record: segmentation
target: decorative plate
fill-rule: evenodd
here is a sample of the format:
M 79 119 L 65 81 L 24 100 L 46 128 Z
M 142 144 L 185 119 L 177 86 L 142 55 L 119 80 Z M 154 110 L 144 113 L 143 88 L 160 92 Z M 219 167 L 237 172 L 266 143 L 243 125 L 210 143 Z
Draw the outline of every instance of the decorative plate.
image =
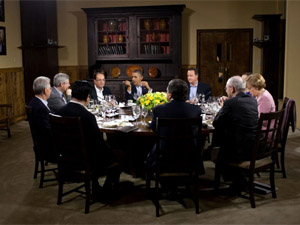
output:
M 149 66 L 148 72 L 149 76 L 153 78 L 155 78 L 156 77 L 158 73 L 158 69 L 156 67 L 152 66 L 150 68 Z
M 119 67 L 113 67 L 111 70 L 111 76 L 114 78 L 118 78 L 120 75 L 121 71 Z
M 132 66 L 128 66 L 126 70 L 126 74 L 130 77 L 132 77 L 132 72 L 137 69 L 141 70 L 143 73 L 143 68 L 141 66 L 135 65 L 130 65 Z

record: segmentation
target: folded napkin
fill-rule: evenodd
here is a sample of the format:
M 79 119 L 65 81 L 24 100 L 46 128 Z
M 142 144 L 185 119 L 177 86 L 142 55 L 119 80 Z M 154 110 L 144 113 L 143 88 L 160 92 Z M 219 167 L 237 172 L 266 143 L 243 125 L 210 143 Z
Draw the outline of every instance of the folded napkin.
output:
M 101 127 L 108 128 L 124 127 L 126 126 L 129 127 L 133 127 L 134 125 L 132 123 L 118 119 L 119 120 L 108 121 L 101 123 L 100 124 Z
M 118 127 L 117 130 L 118 131 L 126 133 L 129 133 L 130 132 L 138 129 L 138 127 L 132 126 L 121 126 L 123 127 Z
M 104 122 L 100 125 L 105 128 L 116 128 L 119 124 L 119 122 L 114 120 L 112 121 L 110 121 Z

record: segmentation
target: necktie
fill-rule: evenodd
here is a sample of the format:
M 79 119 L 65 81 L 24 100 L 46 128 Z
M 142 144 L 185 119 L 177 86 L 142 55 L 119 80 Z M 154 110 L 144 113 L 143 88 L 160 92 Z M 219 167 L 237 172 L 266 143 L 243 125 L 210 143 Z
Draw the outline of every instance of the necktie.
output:
M 62 98 L 66 105 L 66 101 L 64 95 L 64 94 L 62 94 Z

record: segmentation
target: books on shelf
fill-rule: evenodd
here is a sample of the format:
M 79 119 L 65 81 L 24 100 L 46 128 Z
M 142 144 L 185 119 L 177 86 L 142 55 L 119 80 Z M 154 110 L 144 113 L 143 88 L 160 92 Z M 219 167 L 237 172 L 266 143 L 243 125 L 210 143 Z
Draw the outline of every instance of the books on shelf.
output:
M 119 55 L 126 54 L 126 48 L 124 46 L 120 45 L 112 45 L 108 46 L 100 46 L 98 50 L 98 54 L 101 55 Z

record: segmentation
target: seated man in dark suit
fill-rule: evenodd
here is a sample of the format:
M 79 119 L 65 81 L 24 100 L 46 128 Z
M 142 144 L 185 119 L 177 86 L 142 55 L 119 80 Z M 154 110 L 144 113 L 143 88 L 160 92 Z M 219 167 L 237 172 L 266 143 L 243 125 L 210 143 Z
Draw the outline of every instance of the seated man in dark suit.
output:
M 104 100 L 105 96 L 110 95 L 112 94 L 110 88 L 105 86 L 105 74 L 104 70 L 97 70 L 94 75 L 93 77 L 94 81 L 94 87 L 92 90 L 91 95 L 91 99 L 96 100 L 100 102 Z
M 222 166 L 223 163 L 230 163 L 228 162 L 238 163 L 245 160 L 250 160 L 250 156 L 257 130 L 258 120 L 257 101 L 252 97 L 244 93 L 245 86 L 241 77 L 239 76 L 233 76 L 227 82 L 226 87 L 227 97 L 221 97 L 221 103 L 222 107 L 216 116 L 213 122 L 215 129 L 212 146 L 220 146 L 217 162 Z M 232 191 L 239 194 L 242 176 L 234 171 L 227 171 L 225 167 L 222 171 L 224 179 L 233 180 Z
M 51 110 L 51 111 L 55 113 L 71 99 L 71 89 L 69 89 L 70 86 L 69 77 L 67 74 L 61 73 L 59 73 L 55 75 L 53 81 L 53 86 L 51 94 L 49 99 L 48 100 L 48 105 Z M 65 99 L 65 92 L 67 96 L 67 99 Z
M 188 87 L 185 81 L 178 79 L 174 79 L 169 82 L 167 89 L 167 96 L 169 103 L 157 106 L 153 110 L 153 114 L 152 121 L 150 126 L 153 131 L 156 131 L 156 121 L 157 117 L 160 118 L 195 118 L 201 116 L 201 111 L 200 107 L 192 104 L 186 103 L 188 95 Z M 176 182 L 161 182 L 161 185 L 165 187 L 169 191 L 168 196 L 169 199 L 176 199 L 178 196 L 177 190 L 177 186 Z M 146 166 L 149 174 L 151 174 L 153 169 L 156 164 L 155 156 L 155 152 L 156 146 L 154 147 L 147 157 Z M 166 148 L 168 143 L 161 142 L 161 148 Z M 203 172 L 202 166 L 199 160 L 199 173 Z M 169 130 L 162 130 L 163 134 Z M 165 156 L 160 155 L 161 159 Z
M 87 152 L 93 174 L 92 180 L 93 184 L 93 193 L 97 195 L 98 193 L 101 195 L 100 187 L 98 181 L 98 177 L 107 174 L 107 177 L 104 186 L 105 190 L 111 190 L 113 186 L 118 184 L 120 174 L 120 170 L 114 154 L 104 141 L 102 132 L 100 131 L 98 126 L 96 120 L 95 116 L 87 110 L 86 106 L 88 105 L 90 98 L 90 94 L 92 89 L 92 85 L 86 81 L 76 81 L 72 86 L 72 98 L 70 102 L 59 110 L 58 114 L 62 116 L 76 117 L 80 117 L 83 125 L 83 130 L 87 144 Z
M 156 117 L 163 118 L 193 118 L 201 116 L 201 111 L 200 107 L 187 103 L 186 102 L 188 95 L 188 88 L 187 83 L 182 80 L 178 79 L 174 79 L 169 82 L 167 89 L 167 97 L 170 102 L 163 105 L 156 106 L 153 110 L 153 114 L 152 121 L 150 126 L 153 131 L 156 131 Z M 147 167 L 150 168 L 155 164 L 154 155 L 154 150 L 149 155 L 147 161 Z
M 142 81 L 143 79 L 142 71 L 139 70 L 139 69 L 132 71 L 132 82 L 131 82 L 127 80 L 122 82 L 126 85 L 125 90 L 125 97 L 126 101 L 131 100 L 136 101 L 138 97 L 139 97 L 148 93 L 148 92 L 152 92 L 152 90 L 149 85 L 147 81 Z
M 53 148 L 51 139 L 52 135 L 51 128 L 49 120 L 49 114 L 51 111 L 48 106 L 47 99 L 50 97 L 51 91 L 50 79 L 48 77 L 40 76 L 35 79 L 33 83 L 33 92 L 35 95 L 28 105 L 32 108 L 32 123 L 33 127 L 37 140 L 38 147 L 42 154 L 44 159 L 50 162 L 56 162 L 57 160 L 58 154 L 55 153 Z
M 209 84 L 201 82 L 199 82 L 198 69 L 194 68 L 188 68 L 187 73 L 188 87 L 189 91 L 188 100 L 191 101 L 195 101 L 197 98 L 199 94 L 204 94 L 206 100 L 213 95 L 210 87 Z

